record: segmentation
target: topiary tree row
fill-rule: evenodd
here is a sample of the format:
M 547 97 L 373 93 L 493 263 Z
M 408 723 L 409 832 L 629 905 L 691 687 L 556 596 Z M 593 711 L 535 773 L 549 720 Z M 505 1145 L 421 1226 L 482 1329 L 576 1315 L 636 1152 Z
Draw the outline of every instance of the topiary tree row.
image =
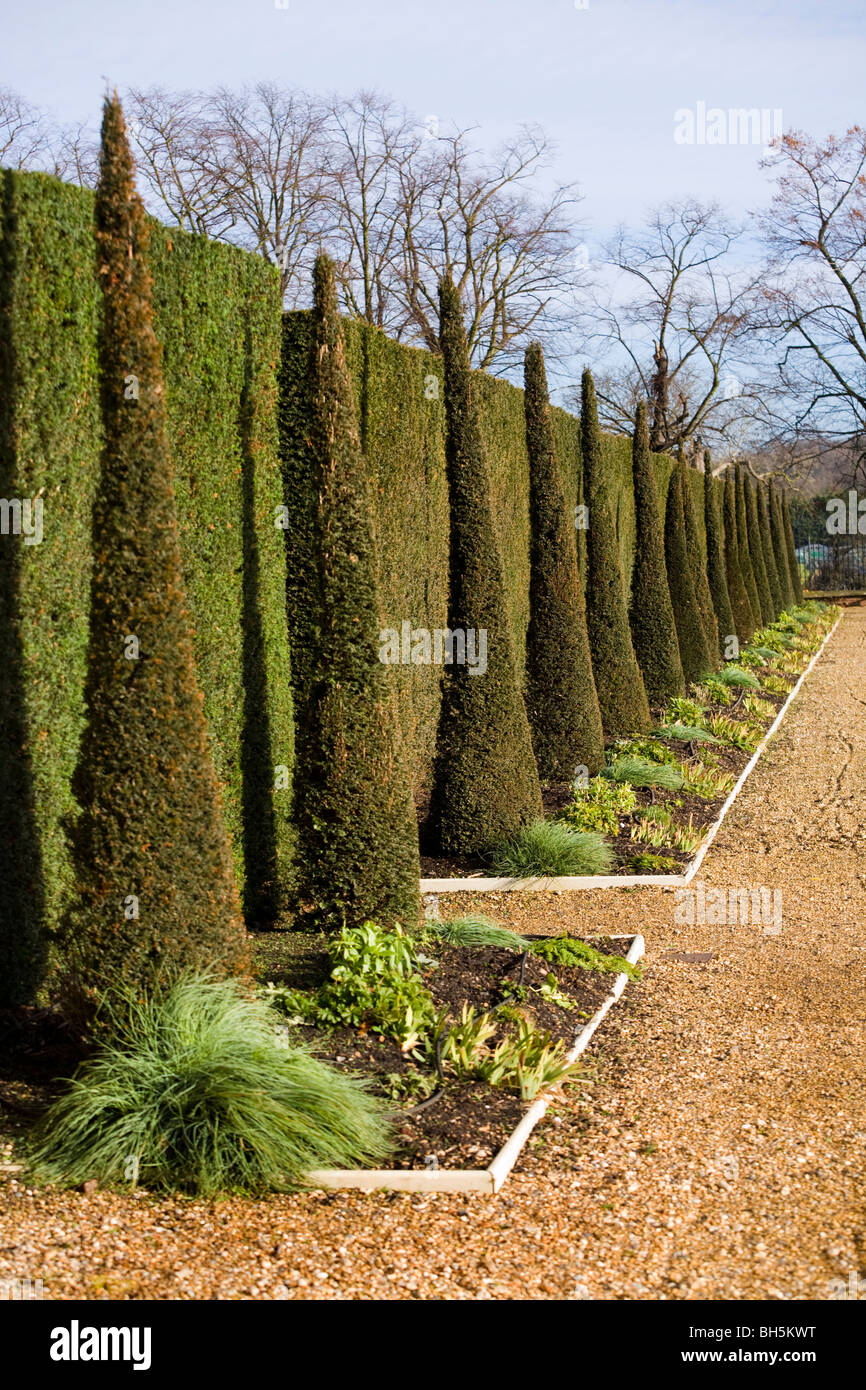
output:
M 717 624 L 719 654 L 723 659 L 728 653 L 728 639 L 737 635 L 725 569 L 723 524 L 717 496 L 715 491 L 709 449 L 704 454 L 704 505 L 707 551 L 707 566 L 708 578 Z

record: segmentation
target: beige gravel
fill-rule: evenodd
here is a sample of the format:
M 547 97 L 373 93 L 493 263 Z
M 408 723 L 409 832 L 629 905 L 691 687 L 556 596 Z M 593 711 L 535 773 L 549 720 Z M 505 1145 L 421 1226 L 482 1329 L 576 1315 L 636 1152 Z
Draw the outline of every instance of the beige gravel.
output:
M 774 936 L 755 926 L 677 926 L 673 892 L 651 888 L 592 893 L 488 895 L 484 908 L 523 930 L 545 931 L 555 924 L 587 930 L 644 932 L 648 946 L 646 979 L 629 990 L 594 1039 L 595 1083 L 589 1092 L 571 1094 L 540 1127 L 518 1169 L 497 1198 L 336 1193 L 211 1204 L 83 1194 L 35 1194 L 6 1178 L 0 1216 L 0 1277 L 42 1277 L 46 1297 L 138 1298 L 827 1299 L 831 1280 L 866 1271 L 864 1176 L 866 1169 L 866 910 L 866 610 L 850 608 L 712 845 L 701 874 L 707 887 L 782 889 L 783 931 Z M 709 964 L 690 964 L 664 958 L 669 950 L 713 951 Z

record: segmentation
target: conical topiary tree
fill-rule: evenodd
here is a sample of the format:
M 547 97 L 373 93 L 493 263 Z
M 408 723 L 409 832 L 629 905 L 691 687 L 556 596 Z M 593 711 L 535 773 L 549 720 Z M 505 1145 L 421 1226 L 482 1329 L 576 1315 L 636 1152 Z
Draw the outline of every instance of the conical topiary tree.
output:
M 794 606 L 796 602 L 788 554 L 787 541 L 779 496 L 770 484 L 769 489 L 770 519 L 774 553 L 782 592 L 783 608 L 788 609 Z
M 770 517 L 769 496 L 766 489 L 759 484 L 756 489 L 760 536 L 771 595 L 774 619 L 778 617 L 785 606 L 773 547 Z
M 707 548 L 707 563 L 708 579 L 717 621 L 719 655 L 724 658 L 728 649 L 727 639 L 737 635 L 725 571 L 723 526 L 712 472 L 709 449 L 704 451 L 704 507 Z
M 749 532 L 746 509 L 744 479 L 741 467 L 738 462 L 735 466 L 736 511 L 737 537 L 739 560 L 756 627 L 760 627 L 762 620 L 761 605 L 751 558 Z
M 93 511 L 93 549 L 85 724 L 73 786 L 81 813 L 71 835 L 75 884 L 62 931 L 64 954 L 61 988 L 66 1008 L 82 1023 L 93 1016 L 106 990 L 148 991 L 189 968 L 242 972 L 247 954 L 228 840 L 224 831 L 194 662 L 191 622 L 187 611 L 175 503 L 173 471 L 166 437 L 161 352 L 153 330 L 152 285 L 146 262 L 148 231 L 143 205 L 135 191 L 133 165 L 117 96 L 105 101 L 95 216 L 98 272 L 103 290 L 98 353 L 104 441 Z
M 333 263 L 322 254 L 315 260 L 313 327 L 310 357 L 312 500 L 306 584 L 312 650 L 303 656 L 303 676 L 296 685 L 297 719 L 294 801 L 296 807 L 299 921 L 331 930 L 373 919 L 384 925 L 415 922 L 419 900 L 419 868 L 417 824 L 399 728 L 395 694 L 380 656 L 382 618 L 368 470 L 362 450 L 336 295 Z
M 604 729 L 609 734 L 637 733 L 649 729 L 651 722 L 647 696 L 632 644 L 618 545 L 611 503 L 606 483 L 594 383 L 588 369 L 582 375 L 581 438 L 585 501 L 589 510 L 589 525 L 587 535 L 587 622 L 594 673 Z
M 725 563 L 729 594 L 736 627 L 736 634 L 741 645 L 747 643 L 757 626 L 758 620 L 754 614 L 740 563 L 736 509 L 736 484 L 734 470 L 730 467 L 726 470 L 723 505 L 725 540 Z
M 670 697 L 684 693 L 684 678 L 665 562 L 664 533 L 654 467 L 649 445 L 646 404 L 643 400 L 638 405 L 632 455 L 636 534 L 629 613 L 630 628 L 636 658 L 643 675 L 645 689 L 651 705 L 665 707 Z
M 756 630 L 760 628 L 762 623 L 762 614 L 754 568 L 751 557 L 749 530 L 746 511 L 744 479 L 741 466 L 737 462 L 734 466 L 735 490 L 735 510 L 740 564 Z
M 744 488 L 750 555 L 756 583 L 763 625 L 767 625 L 774 620 L 772 596 L 763 553 L 763 549 L 755 490 L 749 477 L 744 477 Z
M 502 572 L 492 516 L 489 476 L 481 439 L 459 294 L 449 278 L 440 280 L 440 338 L 443 353 L 446 418 L 446 454 L 450 515 L 449 629 L 485 633 L 487 662 L 485 673 L 455 662 L 444 667 L 430 822 L 443 853 L 484 853 L 542 814 L 541 793 L 526 711 L 518 682 L 507 619 Z
M 709 659 L 707 670 L 714 670 L 718 668 L 719 631 L 707 575 L 707 569 L 699 531 L 693 496 L 690 471 L 681 452 L 678 464 L 681 474 L 681 478 L 687 557 L 690 568 Z
M 665 530 L 665 552 L 668 581 L 677 630 L 680 654 L 685 680 L 689 683 L 696 682 L 711 666 L 711 658 L 696 596 L 692 570 L 687 550 L 683 501 L 683 470 L 679 464 L 675 464 L 669 482 L 666 507 Z
M 789 501 L 786 496 L 782 501 L 782 511 L 789 568 L 792 584 L 792 590 L 794 599 L 797 604 L 803 604 L 803 592 L 799 566 L 796 556 Z
M 526 349 L 524 367 L 524 403 L 530 479 L 530 613 L 526 645 L 525 700 L 539 776 L 545 781 L 572 780 L 579 765 L 594 774 L 604 763 L 604 747 L 602 726 L 590 655 L 583 590 L 578 570 L 575 531 L 567 511 L 555 450 L 543 353 L 540 343 L 533 343 Z

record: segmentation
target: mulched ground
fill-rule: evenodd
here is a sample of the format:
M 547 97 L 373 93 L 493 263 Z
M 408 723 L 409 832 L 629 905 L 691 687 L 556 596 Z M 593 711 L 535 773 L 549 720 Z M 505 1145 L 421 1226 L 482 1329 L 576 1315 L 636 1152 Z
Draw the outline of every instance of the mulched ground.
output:
M 444 912 L 474 907 L 524 931 L 542 934 L 642 931 L 648 942 L 647 971 L 612 1010 L 591 1046 L 596 1070 L 592 1088 L 567 1092 L 538 1129 L 500 1196 L 314 1193 L 257 1201 L 199 1202 L 29 1190 L 12 1177 L 0 1189 L 0 1278 L 43 1277 L 47 1298 L 274 1299 L 826 1300 L 833 1280 L 866 1273 L 863 1175 L 866 1170 L 866 934 L 866 610 L 850 609 L 725 821 L 701 868 L 707 887 L 764 886 L 783 890 L 784 930 L 775 937 L 750 924 L 688 927 L 676 924 L 674 891 L 650 886 L 601 892 L 459 895 L 442 900 Z M 709 962 L 689 963 L 669 957 L 671 951 L 714 954 Z
M 527 1106 L 518 1095 L 475 1082 L 459 1082 L 449 1076 L 439 1084 L 433 1059 L 403 1053 L 398 1043 L 373 1031 L 343 1028 L 326 1031 L 300 1026 L 297 1035 L 323 1059 L 340 1070 L 363 1073 L 373 1079 L 375 1091 L 390 1097 L 397 1081 L 428 1081 L 427 1099 L 394 1104 L 398 1150 L 388 1165 L 396 1168 L 449 1167 L 485 1167 L 507 1139 Z M 513 1001 L 536 1026 L 569 1049 L 582 1024 L 608 996 L 614 976 L 576 967 L 553 966 L 532 955 L 526 956 L 494 947 L 469 951 L 444 944 L 426 947 L 438 963 L 422 972 L 437 1010 L 447 1006 L 453 1018 L 459 1019 L 465 1002 L 479 1013 L 490 1012 L 509 999 L 508 989 L 519 985 L 522 997 Z M 293 955 L 280 971 L 281 982 L 297 987 L 294 961 L 306 980 L 323 978 L 327 958 L 313 945 L 308 951 L 292 942 Z M 551 976 L 574 1007 L 566 1008 L 542 996 L 538 990 Z M 623 954 L 630 942 L 593 941 L 604 952 Z M 492 1046 L 516 1031 L 514 1022 L 505 1020 L 490 1041 Z M 270 957 L 265 956 L 262 967 L 269 973 Z

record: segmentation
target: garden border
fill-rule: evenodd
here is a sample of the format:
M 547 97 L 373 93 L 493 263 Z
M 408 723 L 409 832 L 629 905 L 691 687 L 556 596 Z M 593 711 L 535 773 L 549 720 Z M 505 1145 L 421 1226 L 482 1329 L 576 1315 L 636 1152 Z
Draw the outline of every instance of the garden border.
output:
M 422 878 L 420 882 L 421 892 L 443 894 L 459 892 L 524 891 L 576 891 L 597 889 L 643 887 L 669 888 L 686 886 L 696 874 L 727 813 L 792 703 L 842 619 L 840 613 L 824 640 L 798 679 L 754 753 L 742 771 L 722 807 L 717 818 L 710 827 L 700 848 L 684 874 L 676 875 L 596 875 L 517 879 L 506 877 L 470 877 L 446 879 Z
M 315 1170 L 308 1175 L 311 1185 L 316 1188 L 424 1192 L 484 1192 L 493 1195 L 500 1190 L 514 1166 L 532 1131 L 545 1113 L 558 1088 L 554 1087 L 534 1100 L 486 1169 L 445 1169 Z M 610 993 L 578 1033 L 567 1056 L 568 1062 L 573 1062 L 584 1052 L 597 1029 L 609 1011 L 622 995 L 629 978 L 624 971 L 615 977 Z M 605 939 L 612 940 L 632 940 L 625 958 L 631 964 L 637 964 L 645 953 L 645 940 L 641 934 L 623 933 Z

